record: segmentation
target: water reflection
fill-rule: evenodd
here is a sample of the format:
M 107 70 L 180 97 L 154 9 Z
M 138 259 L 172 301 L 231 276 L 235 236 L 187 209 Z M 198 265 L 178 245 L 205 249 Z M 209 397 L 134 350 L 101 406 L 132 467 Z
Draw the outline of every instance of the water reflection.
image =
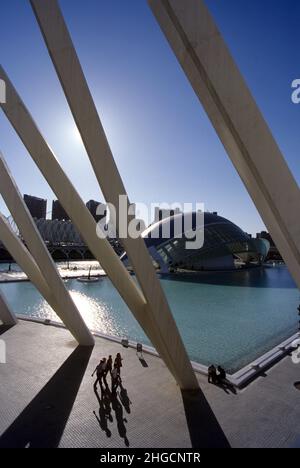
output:
M 285 267 L 278 267 L 237 272 L 177 276 L 173 275 L 163 279 L 162 283 L 176 321 L 191 359 L 206 364 L 220 364 L 229 371 L 234 371 L 256 358 L 296 332 L 298 327 L 297 307 L 299 303 L 299 292 Z M 84 319 L 90 328 L 108 335 L 125 338 L 151 345 L 148 339 L 109 280 L 104 277 L 99 283 L 93 284 L 80 283 L 75 280 L 67 280 L 65 283 Z M 58 320 L 57 316 L 32 285 L 28 282 L 0 284 L 0 288 L 5 295 L 11 307 L 16 313 L 34 316 L 43 319 L 47 318 Z
M 203 272 L 172 274 L 166 276 L 162 276 L 162 279 L 166 279 L 172 281 L 189 282 L 193 283 L 210 284 L 225 286 L 235 286 L 261 288 L 281 288 L 296 289 L 296 284 L 288 272 L 285 266 L 268 266 L 239 271 L 217 272 Z

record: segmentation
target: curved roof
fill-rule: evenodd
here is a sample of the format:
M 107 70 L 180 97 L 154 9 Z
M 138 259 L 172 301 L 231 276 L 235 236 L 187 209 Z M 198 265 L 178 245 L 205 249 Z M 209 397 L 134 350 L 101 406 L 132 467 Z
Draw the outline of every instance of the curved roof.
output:
M 245 240 L 249 240 L 251 238 L 236 225 L 227 219 L 216 214 L 207 212 L 201 213 L 199 217 L 196 217 L 198 213 L 195 212 L 191 213 L 180 213 L 157 222 L 148 227 L 142 234 L 142 236 L 145 240 L 147 246 L 157 246 L 165 242 L 169 239 L 174 238 L 176 233 L 181 232 L 183 235 L 188 226 L 188 230 L 192 229 L 195 230 L 196 228 L 200 229 L 204 227 L 205 231 L 209 226 L 218 225 L 226 225 L 231 228 L 235 232 L 237 236 Z
M 151 255 L 158 262 L 158 257 L 162 258 L 164 263 L 170 266 L 182 265 L 191 266 L 193 269 L 211 265 L 218 265 L 219 269 L 225 269 L 225 267 L 233 266 L 233 259 L 236 258 L 246 262 L 259 261 L 267 255 L 268 247 L 258 239 L 253 239 L 246 233 L 236 225 L 227 219 L 214 213 L 203 212 L 179 213 L 155 223 L 147 228 L 142 235 L 148 248 L 151 249 Z M 197 249 L 190 249 L 186 247 L 187 234 L 190 230 L 203 232 L 203 245 Z M 127 261 L 126 251 L 121 257 L 122 261 Z

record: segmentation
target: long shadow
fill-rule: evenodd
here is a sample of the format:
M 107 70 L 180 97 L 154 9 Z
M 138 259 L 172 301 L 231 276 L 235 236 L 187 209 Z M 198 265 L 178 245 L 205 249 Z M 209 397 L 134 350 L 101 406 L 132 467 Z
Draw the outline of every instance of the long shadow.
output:
M 181 390 L 188 427 L 193 448 L 230 448 L 230 445 L 221 427 L 201 390 Z
M 94 392 L 98 401 L 99 407 L 98 412 L 98 416 L 95 411 L 93 412 L 98 423 L 102 431 L 104 431 L 107 437 L 111 437 L 111 432 L 108 426 L 108 421 L 113 422 L 113 419 L 111 413 L 111 394 L 107 386 L 105 389 L 100 382 L 101 398 L 98 392 L 96 385 L 94 383 Z
M 117 424 L 117 426 L 120 438 L 123 439 L 124 443 L 126 447 L 129 447 L 130 445 L 129 441 L 127 437 L 127 430 L 125 424 L 128 422 L 126 418 L 124 418 L 123 409 L 123 407 L 118 398 L 117 393 L 112 393 L 111 400 L 112 408 L 114 411 Z
M 146 361 L 144 357 L 139 357 L 139 360 L 142 366 L 142 367 L 147 368 L 149 367 L 147 362 Z
M 1 324 L 0 327 L 0 336 L 7 332 L 10 329 L 14 326 L 16 325 L 7 325 Z
M 57 448 L 59 444 L 70 414 L 79 389 L 87 367 L 93 348 L 78 346 L 42 390 L 38 394 L 10 426 L 0 438 L 0 448 Z M 16 386 L 20 385 L 16 381 Z
M 126 447 L 130 447 L 130 443 L 127 437 L 126 423 L 128 422 L 124 415 L 123 407 L 129 415 L 131 411 L 130 406 L 132 403 L 129 398 L 127 390 L 123 386 L 120 381 L 118 385 L 119 391 L 116 389 L 113 391 L 110 390 L 107 384 L 103 386 L 102 382 L 100 382 L 101 398 L 99 394 L 96 386 L 94 383 L 94 392 L 98 401 L 99 407 L 98 414 L 94 411 L 94 415 L 102 431 L 105 432 L 107 437 L 111 437 L 111 431 L 108 427 L 108 421 L 112 423 L 113 422 L 113 418 L 111 414 L 111 409 L 114 411 L 119 435 L 123 440 Z

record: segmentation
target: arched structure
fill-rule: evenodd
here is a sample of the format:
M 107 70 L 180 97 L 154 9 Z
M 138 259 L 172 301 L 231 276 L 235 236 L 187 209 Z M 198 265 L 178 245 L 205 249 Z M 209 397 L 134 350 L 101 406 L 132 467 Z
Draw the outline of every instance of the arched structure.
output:
M 206 270 L 232 270 L 244 266 L 261 265 L 268 253 L 270 245 L 266 239 L 253 239 L 232 222 L 214 213 L 205 212 L 204 217 L 204 225 L 201 217 L 200 225 L 197 219 L 197 213 L 181 213 L 164 219 L 153 224 L 143 232 L 142 236 L 155 263 L 158 263 L 162 272 L 172 270 L 180 269 L 201 271 Z M 191 221 L 191 227 L 195 233 L 198 229 L 203 232 L 204 242 L 200 249 L 186 249 L 187 236 L 185 231 L 189 229 L 187 219 Z M 122 261 L 127 262 L 127 254 L 122 255 Z
M 227 152 L 242 180 L 290 271 L 296 283 L 300 289 L 300 216 L 294 215 L 300 213 L 300 192 L 299 187 L 290 171 L 276 142 L 219 31 L 203 0 L 148 0 L 149 4 L 192 86 L 203 106 Z

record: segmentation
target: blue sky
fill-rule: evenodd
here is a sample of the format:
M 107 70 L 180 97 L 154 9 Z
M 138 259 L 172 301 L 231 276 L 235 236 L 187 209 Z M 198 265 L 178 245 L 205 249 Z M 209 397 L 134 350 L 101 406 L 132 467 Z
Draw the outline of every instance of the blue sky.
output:
M 230 219 L 248 232 L 254 233 L 264 228 L 263 223 L 171 50 L 159 28 L 145 0 L 60 0 L 61 6 L 103 123 L 115 158 L 131 200 L 138 202 L 204 202 L 207 210 L 216 211 Z M 300 179 L 299 151 L 300 147 L 300 106 L 291 103 L 291 82 L 300 76 L 300 0 L 205 0 L 251 89 L 298 183 Z M 2 64 L 33 115 L 44 135 L 84 200 L 103 198 L 76 130 L 71 115 L 28 1 L 20 0 L 3 0 L 1 4 L 0 56 Z M 55 197 L 2 113 L 0 117 L 0 147 L 22 192 L 51 199 Z M 7 214 L 5 206 L 0 199 L 0 209 Z

